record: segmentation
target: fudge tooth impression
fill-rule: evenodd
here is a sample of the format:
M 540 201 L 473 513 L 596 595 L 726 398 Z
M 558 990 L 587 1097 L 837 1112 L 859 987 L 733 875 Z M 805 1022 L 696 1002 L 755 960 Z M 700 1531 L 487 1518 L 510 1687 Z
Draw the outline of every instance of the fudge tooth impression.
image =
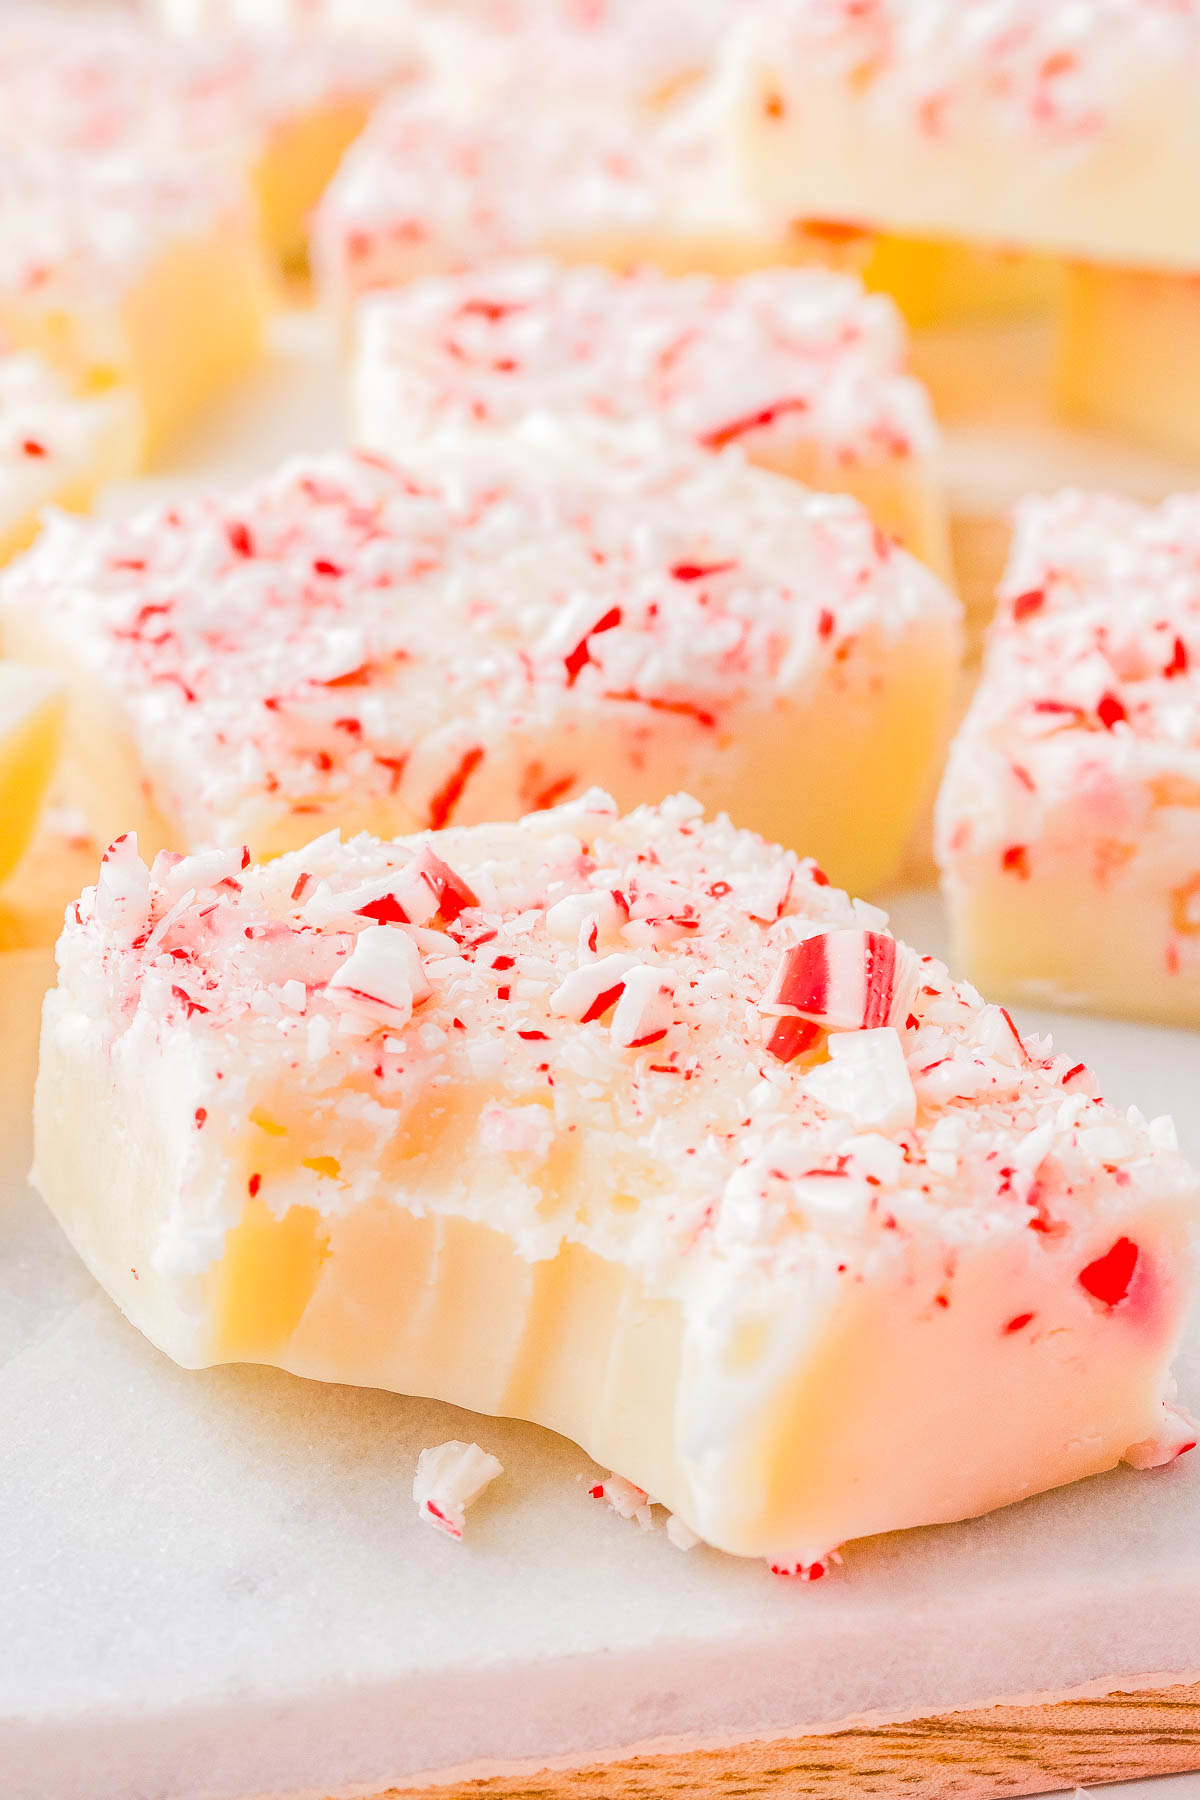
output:
M 294 463 L 237 498 L 189 500 L 116 525 L 54 520 L 36 548 L 5 573 L 0 612 L 10 653 L 67 671 L 74 691 L 61 782 L 102 843 L 135 828 L 145 851 L 249 844 L 255 857 L 297 847 L 328 826 L 379 833 L 517 817 L 602 781 L 625 808 L 687 786 L 707 805 L 819 858 L 837 879 L 870 888 L 894 871 L 941 746 L 959 658 L 959 604 L 931 573 L 888 540 L 849 497 L 810 495 L 793 482 L 746 464 L 737 451 L 709 455 L 649 432 L 589 443 L 544 420 L 507 442 L 431 444 L 399 466 L 368 451 Z
M 144 862 L 123 838 L 67 920 L 45 1014 L 36 1106 L 36 1183 L 95 1275 L 147 1336 L 186 1367 L 256 1359 L 317 1379 L 382 1386 L 537 1422 L 570 1436 L 712 1545 L 813 1575 L 847 1538 L 968 1516 L 1127 1461 L 1149 1467 L 1188 1448 L 1192 1427 L 1162 1399 L 1187 1297 L 1198 1189 L 1168 1126 L 1105 1106 L 1092 1075 L 887 933 L 885 916 L 831 886 L 819 869 L 679 797 L 623 817 L 603 794 L 520 820 L 382 841 L 329 835 L 262 866 L 231 849 Z
M 823 491 L 849 492 L 862 501 L 878 524 L 940 572 L 949 568 L 947 526 L 936 467 L 940 439 L 925 390 L 907 371 L 906 331 L 893 303 L 849 275 L 818 268 L 770 268 L 725 281 L 701 275 L 674 278 L 647 267 L 626 274 L 530 259 L 418 282 L 364 299 L 357 312 L 352 398 L 358 440 L 404 457 L 435 431 L 504 429 L 539 411 L 609 421 L 650 417 L 704 450 L 739 444 L 752 461 Z

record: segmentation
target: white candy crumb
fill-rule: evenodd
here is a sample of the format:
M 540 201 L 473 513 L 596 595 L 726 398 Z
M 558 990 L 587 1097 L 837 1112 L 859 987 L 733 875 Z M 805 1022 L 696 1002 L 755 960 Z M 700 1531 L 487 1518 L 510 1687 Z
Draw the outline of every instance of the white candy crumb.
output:
M 593 1498 L 602 1499 L 623 1519 L 636 1520 L 643 1530 L 653 1529 L 652 1504 L 646 1491 L 617 1474 L 610 1474 L 604 1481 L 592 1487 L 590 1491 Z
M 503 1467 L 497 1458 L 474 1444 L 453 1440 L 421 1451 L 413 1483 L 413 1498 L 422 1517 L 437 1529 L 456 1540 L 462 1539 L 465 1511 L 493 1480 L 503 1473 Z
M 666 1523 L 666 1537 L 680 1551 L 690 1551 L 702 1541 L 676 1514 L 669 1514 Z

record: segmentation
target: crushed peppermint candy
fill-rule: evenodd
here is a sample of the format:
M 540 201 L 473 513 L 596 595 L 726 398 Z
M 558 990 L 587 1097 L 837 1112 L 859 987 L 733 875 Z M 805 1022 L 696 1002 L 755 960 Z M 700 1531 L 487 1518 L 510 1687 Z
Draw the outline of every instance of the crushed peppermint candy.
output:
M 739 442 L 751 457 L 809 456 L 833 484 L 838 470 L 857 463 L 879 464 L 933 453 L 938 437 L 925 391 L 906 371 L 905 329 L 893 303 L 883 294 L 867 294 L 856 278 L 819 267 L 767 268 L 724 282 L 698 274 L 676 279 L 648 267 L 624 274 L 530 258 L 416 283 L 366 298 L 358 312 L 354 402 L 361 439 L 402 454 L 437 430 L 506 428 L 539 411 L 608 422 L 650 415 L 706 449 Z
M 529 1255 L 551 1255 L 565 1230 L 597 1248 L 625 1245 L 649 1266 L 685 1265 L 697 1245 L 762 1266 L 806 1266 L 815 1255 L 846 1271 L 916 1243 L 964 1243 L 1000 1232 L 1078 1236 L 1068 1274 L 1081 1308 L 1123 1317 L 1148 1280 L 1141 1248 L 1120 1224 L 1131 1169 L 1176 1181 L 1171 1131 L 1104 1106 L 1091 1073 L 949 978 L 943 965 L 895 945 L 877 919 L 864 931 L 853 903 L 816 868 L 680 798 L 620 818 L 608 798 L 597 794 L 521 821 L 387 842 L 329 836 L 265 864 L 163 853 L 148 870 L 128 836 L 107 851 L 97 883 L 71 911 L 59 950 L 61 982 L 120 1041 L 186 1037 L 213 1079 L 199 1100 L 209 1119 L 196 1150 L 212 1136 L 214 1109 L 241 1101 L 273 1118 L 284 1104 L 312 1138 L 336 1140 L 337 1180 L 317 1169 L 277 1178 L 256 1168 L 264 1201 L 339 1207 L 359 1183 L 374 1191 L 389 1141 L 458 1095 L 442 1147 L 448 1195 L 462 1193 L 472 1159 L 487 1158 L 495 1221 L 506 1219 Z M 764 1042 L 763 1000 L 798 946 L 853 946 L 878 970 L 912 966 L 900 1017 L 856 1030 L 863 1000 L 790 1061 Z M 425 922 L 379 915 L 371 897 L 425 887 L 431 870 L 443 898 Z M 588 1172 L 588 1208 L 569 1223 L 550 1196 L 567 1152 Z M 647 953 L 638 927 L 667 910 L 694 926 Z M 764 881 L 784 868 L 788 896 L 775 920 L 757 916 Z M 280 1057 L 288 1068 L 286 1102 L 274 1083 Z M 237 1077 L 228 1070 L 231 1034 L 240 1046 Z M 997 1331 L 1021 1310 L 1010 1303 Z
M 482 1450 L 477 1444 L 452 1440 L 421 1451 L 413 1483 L 413 1497 L 421 1517 L 445 1535 L 459 1541 L 463 1536 L 466 1510 L 503 1471 L 503 1466 L 495 1456 Z

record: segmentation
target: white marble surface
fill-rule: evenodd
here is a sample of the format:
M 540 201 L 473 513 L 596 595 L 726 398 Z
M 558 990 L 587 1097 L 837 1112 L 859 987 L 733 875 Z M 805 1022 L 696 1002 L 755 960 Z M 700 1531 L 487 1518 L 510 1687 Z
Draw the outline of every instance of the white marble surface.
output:
M 36 999 L 46 966 L 27 959 L 0 965 L 0 1756 L 3 1800 L 235 1800 L 248 1794 L 381 1786 L 418 1773 L 614 1751 L 639 1745 L 794 1732 L 864 1715 L 895 1716 L 1073 1689 L 1200 1676 L 1200 1459 L 1145 1476 L 1123 1470 L 980 1521 L 853 1546 L 838 1577 L 807 1588 L 702 1549 L 685 1556 L 588 1500 L 588 1460 L 549 1434 L 384 1394 L 309 1385 L 267 1370 L 181 1373 L 152 1350 L 93 1286 L 22 1179 Z M 167 482 L 243 477 L 289 447 L 317 448 L 337 437 L 337 386 L 306 322 L 292 322 L 275 364 L 213 422 Z M 1200 1156 L 1200 1036 L 1083 1020 L 1054 1022 L 1064 1047 L 1095 1062 L 1114 1098 L 1176 1113 L 1186 1145 Z M 507 1470 L 474 1511 L 463 1546 L 439 1539 L 417 1520 L 408 1492 L 418 1450 L 450 1436 L 475 1437 Z M 936 899 L 913 894 L 896 905 L 897 925 L 933 948 L 941 934 Z M 1183 1397 L 1200 1407 L 1200 1334 L 1193 1334 L 1181 1363 Z M 1152 1799 L 1190 1800 L 1200 1789 L 1193 1779 Z

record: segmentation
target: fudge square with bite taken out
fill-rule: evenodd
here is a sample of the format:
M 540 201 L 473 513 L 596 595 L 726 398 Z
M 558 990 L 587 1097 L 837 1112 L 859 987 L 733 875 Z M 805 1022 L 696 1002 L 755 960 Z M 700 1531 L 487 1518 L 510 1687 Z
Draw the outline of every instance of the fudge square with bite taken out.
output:
M 714 456 L 654 433 L 585 439 L 547 420 L 508 440 L 430 445 L 398 466 L 367 451 L 293 463 L 238 497 L 193 499 L 114 525 L 56 519 L 36 549 L 9 569 L 0 588 L 0 617 L 11 653 L 68 671 L 73 694 L 61 786 L 102 842 L 135 828 L 146 850 L 249 843 L 255 856 L 294 848 L 328 826 L 379 832 L 515 817 L 603 781 L 627 807 L 688 785 L 709 806 L 818 857 L 834 877 L 867 888 L 896 867 L 943 741 L 959 660 L 959 604 L 931 573 L 884 537 L 852 499 L 815 495 L 728 452 Z
M 146 1335 L 185 1366 L 261 1360 L 313 1378 L 385 1387 L 538 1422 L 573 1438 L 719 1548 L 814 1576 L 844 1539 L 975 1514 L 1128 1460 L 1145 1468 L 1188 1448 L 1194 1430 L 1162 1397 L 1187 1298 L 1198 1189 L 1168 1125 L 1106 1107 L 1087 1068 L 1018 1033 L 1008 1015 L 887 934 L 885 916 L 832 887 L 817 868 L 679 797 L 625 817 L 595 792 L 548 813 L 394 841 L 329 836 L 260 867 L 235 849 L 143 862 L 129 837 L 111 847 L 95 886 L 69 912 L 45 1016 L 37 1095 L 35 1181 L 92 1270 Z
M 1181 494 L 1153 508 L 1105 495 L 1069 492 L 1023 502 L 1017 512 L 1013 546 L 976 696 L 953 746 L 938 803 L 937 846 L 960 967 L 990 991 L 1180 1024 L 1200 1022 L 1200 497 Z
M 823 491 L 852 492 L 882 527 L 939 571 L 949 567 L 946 521 L 935 466 L 940 442 L 926 392 L 906 370 L 906 330 L 893 304 L 883 295 L 868 295 L 855 277 L 816 267 L 766 269 L 725 281 L 701 275 L 673 278 L 647 267 L 626 274 L 531 258 L 423 281 L 365 298 L 357 311 L 352 396 L 358 440 L 403 456 L 436 430 L 506 428 L 538 410 L 612 421 L 650 416 L 705 449 L 739 443 L 751 460 Z

